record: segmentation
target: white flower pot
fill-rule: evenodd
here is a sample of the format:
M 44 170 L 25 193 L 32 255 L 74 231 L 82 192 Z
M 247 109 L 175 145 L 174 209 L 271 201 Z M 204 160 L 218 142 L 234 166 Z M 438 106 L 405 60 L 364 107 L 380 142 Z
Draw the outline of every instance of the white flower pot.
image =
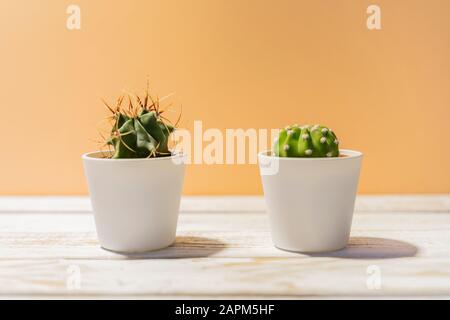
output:
M 282 158 L 274 156 L 269 152 L 259 153 L 259 161 L 266 204 L 268 208 L 272 238 L 275 246 L 281 249 L 298 252 L 322 252 L 339 250 L 347 245 L 350 232 L 362 158 L 362 153 L 349 150 L 340 150 L 341 156 L 333 158 Z
M 141 159 L 110 159 L 102 157 L 103 152 L 92 152 L 82 156 L 95 218 L 96 227 L 99 240 L 102 247 L 109 250 L 126 253 L 150 251 L 164 248 L 170 245 L 175 241 L 178 216 L 185 168 L 184 161 L 184 156 L 180 154 L 168 157 Z

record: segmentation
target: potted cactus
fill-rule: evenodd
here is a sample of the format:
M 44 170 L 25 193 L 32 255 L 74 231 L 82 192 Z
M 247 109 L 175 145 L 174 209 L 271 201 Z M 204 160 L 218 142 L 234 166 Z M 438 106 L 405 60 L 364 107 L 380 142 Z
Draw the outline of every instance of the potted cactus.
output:
M 159 99 L 150 97 L 148 90 L 144 97 L 128 95 L 128 103 L 124 107 L 124 96 L 120 97 L 114 107 L 107 106 L 112 113 L 109 118 L 111 127 L 104 144 L 109 147 L 109 151 L 95 151 L 82 156 L 93 208 L 98 237 L 102 247 L 108 250 L 127 253 L 149 251 L 164 248 L 172 244 L 175 239 L 181 193 L 184 175 L 184 155 L 171 153 L 168 146 L 169 137 L 176 126 L 163 116 Z
M 317 125 L 312 126 L 308 125 L 304 126 L 293 125 L 281 130 L 274 144 L 273 150 L 259 153 L 259 161 L 265 198 L 268 209 L 273 242 L 277 248 L 299 252 L 322 252 L 339 250 L 347 245 L 349 237 L 362 158 L 362 153 L 357 151 L 339 149 L 339 142 L 334 132 L 325 126 Z

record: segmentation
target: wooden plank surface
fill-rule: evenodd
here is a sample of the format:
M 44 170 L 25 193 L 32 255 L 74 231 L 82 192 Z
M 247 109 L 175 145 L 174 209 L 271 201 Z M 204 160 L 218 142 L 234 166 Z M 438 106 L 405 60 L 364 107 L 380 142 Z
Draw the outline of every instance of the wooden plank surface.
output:
M 450 195 L 433 196 L 384 196 L 359 197 L 349 245 L 346 249 L 328 254 L 306 255 L 278 250 L 272 246 L 263 199 L 259 197 L 184 197 L 176 243 L 169 248 L 151 253 L 127 256 L 111 253 L 100 248 L 96 239 L 95 228 L 88 200 L 83 197 L 36 197 L 26 198 L 14 197 L 0 198 L 0 296 L 5 297 L 24 297 L 43 298 L 48 297 L 105 298 L 287 298 L 394 297 L 450 297 Z
M 450 196 L 446 195 L 423 195 L 419 196 L 409 195 L 396 196 L 396 195 L 365 195 L 356 197 L 355 212 L 450 212 Z M 92 210 L 88 197 L 84 196 L 61 196 L 57 197 L 51 196 L 31 196 L 26 197 L 18 196 L 0 196 L 0 213 L 17 212 L 47 213 L 52 212 L 60 213 L 63 212 L 91 212 Z M 265 204 L 263 196 L 186 196 L 181 199 L 180 212 L 184 213 L 191 212 L 199 213 L 228 212 L 238 213 L 247 212 L 265 212 Z

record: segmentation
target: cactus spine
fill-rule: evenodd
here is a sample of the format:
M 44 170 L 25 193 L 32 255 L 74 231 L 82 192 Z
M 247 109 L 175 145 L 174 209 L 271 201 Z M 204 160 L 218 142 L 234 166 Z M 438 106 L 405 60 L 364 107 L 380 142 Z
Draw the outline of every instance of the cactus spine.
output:
M 175 125 L 171 125 L 168 119 L 162 116 L 163 111 L 160 111 L 160 100 L 152 98 L 149 94 L 147 89 L 146 97 L 142 99 L 138 96 L 132 97 L 128 96 L 129 103 L 127 107 L 122 106 L 124 98 L 123 96 L 119 98 L 116 107 L 112 108 L 105 102 L 106 105 L 112 113 L 111 119 L 113 123 L 110 137 L 106 140 L 106 144 L 113 147 L 112 159 L 131 158 L 145 158 L 170 156 L 171 153 L 168 147 L 169 137 L 174 130 Z
M 309 125 L 305 126 L 291 125 L 280 131 L 278 139 L 275 142 L 273 150 L 275 155 L 281 157 L 338 157 L 339 155 L 338 139 L 332 130 L 324 126 L 318 125 L 311 126 Z

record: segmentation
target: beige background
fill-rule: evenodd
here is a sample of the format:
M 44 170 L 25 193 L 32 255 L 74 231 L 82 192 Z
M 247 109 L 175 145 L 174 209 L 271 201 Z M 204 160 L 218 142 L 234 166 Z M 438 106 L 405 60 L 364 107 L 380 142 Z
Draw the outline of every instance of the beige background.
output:
M 359 191 L 363 193 L 379 193 L 450 192 L 450 90 L 450 1 L 400 0 L 393 1 L 319 0 L 180 0 L 142 1 L 80 0 L 67 1 L 2 0 L 0 4 L 0 93 L 1 109 L 0 194 L 85 194 L 86 190 L 80 154 L 98 148 L 96 124 L 107 114 L 100 101 L 101 96 L 112 101 L 123 89 L 142 90 L 148 74 L 154 90 L 159 95 L 176 92 L 175 103 L 183 105 L 184 116 L 181 125 L 191 129 L 194 120 L 202 120 L 205 128 L 276 128 L 291 123 L 322 123 L 334 128 L 344 147 L 358 149 L 366 153 Z M 257 194 L 262 191 L 257 169 L 255 165 L 216 166 L 192 165 L 187 171 L 185 194 Z M 366 8 L 373 2 L 382 7 L 382 31 L 369 31 L 366 27 Z M 82 12 L 82 27 L 80 31 L 66 30 L 66 7 L 72 3 L 80 5 Z

